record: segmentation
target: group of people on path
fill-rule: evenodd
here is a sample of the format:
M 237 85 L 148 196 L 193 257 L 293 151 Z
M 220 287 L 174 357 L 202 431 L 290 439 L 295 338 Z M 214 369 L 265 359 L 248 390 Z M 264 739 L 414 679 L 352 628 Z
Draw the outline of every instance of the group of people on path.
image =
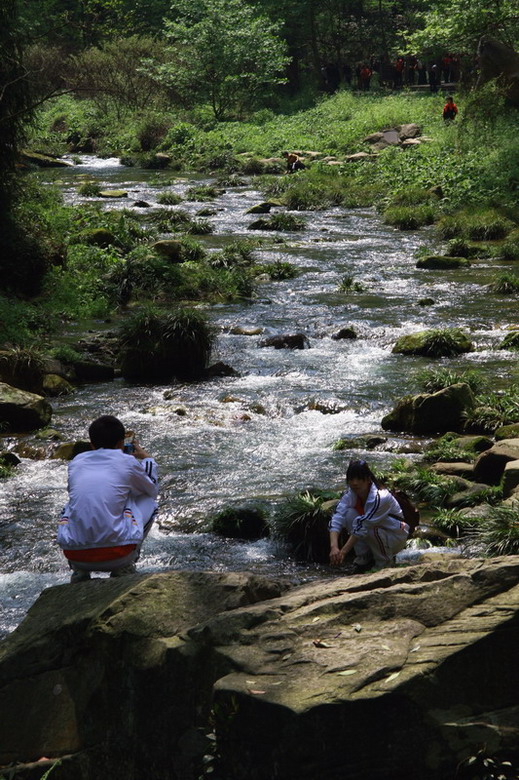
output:
M 158 473 L 156 462 L 135 439 L 125 445 L 125 427 L 119 419 L 110 415 L 103 415 L 92 422 L 89 428 L 91 450 L 76 455 L 68 467 L 68 501 L 62 512 L 58 527 L 58 541 L 72 571 L 71 582 L 76 583 L 89 580 L 92 572 L 105 572 L 114 577 L 135 573 L 142 545 L 152 526 L 157 511 Z M 393 565 L 395 554 L 404 548 L 410 531 L 398 502 L 390 492 L 381 486 L 365 461 L 350 461 L 346 475 L 348 488 L 342 497 L 330 521 L 330 564 L 339 566 L 351 550 L 355 552 L 354 573 Z M 339 541 L 344 531 L 349 535 L 347 541 L 340 548 Z

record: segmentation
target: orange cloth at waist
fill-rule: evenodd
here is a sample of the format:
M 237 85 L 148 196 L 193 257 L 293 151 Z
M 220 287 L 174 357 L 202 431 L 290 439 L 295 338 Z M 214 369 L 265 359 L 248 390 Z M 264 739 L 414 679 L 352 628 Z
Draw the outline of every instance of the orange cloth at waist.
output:
M 80 562 L 101 562 L 113 560 L 124 557 L 136 549 L 137 545 L 136 544 L 125 545 L 109 547 L 93 548 L 78 550 L 64 550 L 64 555 L 68 560 Z
M 355 509 L 358 513 L 359 515 L 363 515 L 364 513 L 364 503 L 361 498 L 358 495 L 356 501 L 355 505 Z

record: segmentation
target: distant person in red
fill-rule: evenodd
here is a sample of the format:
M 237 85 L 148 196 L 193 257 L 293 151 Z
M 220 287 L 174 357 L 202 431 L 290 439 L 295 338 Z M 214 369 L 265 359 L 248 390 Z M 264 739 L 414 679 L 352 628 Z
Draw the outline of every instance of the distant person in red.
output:
M 373 71 L 366 63 L 361 67 L 359 79 L 361 91 L 362 90 L 368 91 L 370 88 L 370 83 Z
M 446 121 L 453 121 L 458 113 L 458 109 L 454 101 L 452 96 L 448 96 L 447 101 L 443 109 L 443 119 Z

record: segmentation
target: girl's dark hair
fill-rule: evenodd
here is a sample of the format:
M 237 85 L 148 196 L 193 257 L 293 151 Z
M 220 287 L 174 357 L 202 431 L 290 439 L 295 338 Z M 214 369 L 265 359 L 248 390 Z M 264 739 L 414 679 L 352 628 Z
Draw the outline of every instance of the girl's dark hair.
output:
M 89 428 L 89 435 L 91 443 L 95 449 L 102 448 L 114 449 L 119 442 L 124 439 L 125 433 L 124 425 L 115 417 L 110 415 L 103 415 L 92 422 Z
M 357 478 L 358 479 L 368 479 L 374 483 L 377 488 L 379 488 L 380 484 L 368 465 L 365 460 L 354 460 L 349 463 L 346 473 L 346 481 Z

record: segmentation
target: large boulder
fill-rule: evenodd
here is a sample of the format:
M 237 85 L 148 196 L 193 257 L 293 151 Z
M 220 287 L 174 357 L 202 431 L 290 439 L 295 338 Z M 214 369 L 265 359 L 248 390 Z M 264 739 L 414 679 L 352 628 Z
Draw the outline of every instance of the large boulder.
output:
M 460 430 L 463 426 L 465 412 L 473 408 L 475 404 L 475 397 L 469 385 L 465 383 L 457 383 L 434 393 L 409 396 L 400 399 L 394 409 L 381 420 L 381 427 L 385 430 L 398 431 L 423 435 L 428 434 L 443 433 L 453 430 Z
M 8 432 L 18 433 L 32 431 L 48 425 L 52 416 L 52 407 L 42 396 L 15 388 L 3 382 L 0 382 L 0 427 L 3 433 Z
M 505 466 L 503 477 L 503 494 L 505 499 L 510 497 L 515 494 L 519 487 L 519 459 L 507 462 Z
M 507 439 L 499 441 L 491 448 L 482 453 L 475 462 L 474 467 L 474 477 L 478 482 L 482 482 L 491 485 L 496 485 L 500 482 L 505 470 L 506 464 L 512 461 L 519 460 L 519 438 L 514 439 Z
M 313 780 L 317 775 L 330 779 L 435 780 L 454 776 L 458 764 L 485 745 L 490 754 L 506 748 L 517 751 L 519 677 L 516 673 L 516 649 L 519 636 L 519 557 L 466 561 L 445 555 L 422 565 L 354 577 L 338 577 L 287 590 L 282 584 L 249 575 L 175 572 L 58 586 L 44 591 L 23 624 L 0 645 L 0 707 L 10 715 L 0 720 L 0 762 L 4 763 L 68 756 L 52 773 L 57 780 L 95 777 L 104 780 L 151 777 L 155 780 L 194 780 L 202 775 L 200 763 L 210 744 L 204 735 L 215 728 L 217 775 L 228 780 Z

